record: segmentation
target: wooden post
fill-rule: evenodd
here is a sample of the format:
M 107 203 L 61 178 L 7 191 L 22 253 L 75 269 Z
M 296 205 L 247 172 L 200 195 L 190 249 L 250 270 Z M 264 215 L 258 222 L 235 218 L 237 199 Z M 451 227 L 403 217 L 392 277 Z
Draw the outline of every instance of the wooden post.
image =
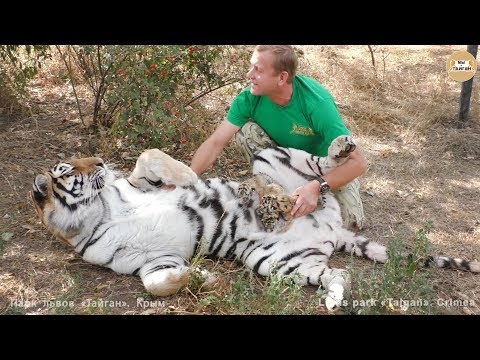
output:
M 468 118 L 468 114 L 470 106 L 470 101 L 472 89 L 473 81 L 473 76 L 471 79 L 462 83 L 461 93 L 460 98 L 460 110 L 459 117 L 460 121 L 466 122 Z M 478 45 L 467 45 L 467 51 L 473 55 L 476 59 L 478 49 Z

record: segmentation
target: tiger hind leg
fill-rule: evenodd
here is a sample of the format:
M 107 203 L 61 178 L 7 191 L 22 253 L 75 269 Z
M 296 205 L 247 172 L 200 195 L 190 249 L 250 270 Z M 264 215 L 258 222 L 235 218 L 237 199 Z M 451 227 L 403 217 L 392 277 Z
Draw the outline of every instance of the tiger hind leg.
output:
M 342 269 L 330 268 L 323 273 L 320 277 L 322 287 L 327 291 L 327 295 L 325 299 L 325 305 L 328 311 L 333 311 L 342 306 L 344 299 L 350 295 L 351 285 L 351 280 L 348 271 Z
M 176 186 L 187 186 L 196 184 L 198 180 L 196 173 L 189 167 L 181 162 L 174 159 L 158 149 L 149 149 L 142 153 L 137 160 L 135 167 L 128 180 L 131 185 L 143 191 L 149 191 L 167 187 L 173 188 Z
M 348 271 L 344 269 L 331 268 L 327 265 L 329 253 L 317 256 L 317 262 L 314 264 L 305 264 L 305 266 L 299 266 L 295 271 L 300 275 L 299 280 L 300 283 L 306 285 L 317 285 L 322 287 L 326 292 L 325 305 L 328 311 L 333 311 L 342 306 L 344 299 L 350 297 L 351 281 Z
M 186 266 L 170 267 L 167 265 L 147 266 L 148 264 L 140 269 L 140 276 L 145 287 L 148 292 L 154 295 L 163 297 L 175 294 L 184 286 L 189 282 L 189 268 Z
M 328 311 L 333 311 L 342 306 L 344 300 L 350 296 L 351 284 L 351 280 L 348 271 L 344 269 L 330 268 L 327 263 L 328 259 L 328 255 L 324 254 L 322 260 L 319 256 L 317 263 L 304 264 L 291 267 L 286 267 L 279 273 L 289 274 L 293 267 L 298 276 L 297 281 L 303 285 L 317 285 L 322 287 L 326 292 L 325 305 Z
M 367 258 L 376 262 L 383 263 L 387 262 L 387 248 L 384 246 L 374 241 L 369 240 L 362 236 L 356 235 L 352 232 L 345 229 L 341 229 L 343 232 L 340 237 L 335 246 L 335 250 L 339 251 L 343 251 L 347 253 L 352 253 L 357 256 Z
M 324 260 L 313 265 L 311 264 L 302 268 L 302 266 L 298 267 L 297 272 L 300 275 L 299 282 L 305 285 L 318 285 L 326 291 L 325 305 L 328 311 L 334 311 L 343 305 L 344 300 L 350 296 L 351 286 L 351 279 L 348 271 L 344 269 L 330 268 L 327 264 L 327 257 Z

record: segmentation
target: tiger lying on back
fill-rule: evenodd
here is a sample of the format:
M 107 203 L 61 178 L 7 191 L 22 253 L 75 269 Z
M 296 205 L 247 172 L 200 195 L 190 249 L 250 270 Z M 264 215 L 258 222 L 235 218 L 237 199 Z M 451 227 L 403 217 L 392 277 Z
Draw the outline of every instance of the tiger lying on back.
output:
M 31 195 L 37 215 L 52 234 L 69 244 L 88 262 L 108 267 L 119 273 L 140 275 L 146 289 L 154 295 L 165 296 L 175 293 L 188 282 L 189 260 L 200 250 L 206 255 L 236 259 L 261 275 L 267 276 L 273 269 L 280 274 L 298 273 L 301 284 L 321 285 L 327 290 L 326 307 L 332 309 L 339 305 L 349 289 L 349 276 L 345 270 L 328 267 L 328 259 L 335 250 L 342 250 L 380 262 L 387 261 L 387 248 L 343 228 L 339 206 L 332 194 L 326 194 L 323 207 L 306 216 L 294 219 L 288 228 L 279 232 L 266 232 L 258 221 L 255 210 L 260 203 L 257 195 L 246 204 L 241 203 L 236 194 L 239 183 L 218 178 L 202 180 L 188 167 L 157 149 L 144 151 L 138 159 L 134 170 L 128 178 L 118 178 L 100 158 L 83 158 L 60 163 L 44 174 L 35 177 Z M 278 147 L 264 150 L 256 157 L 253 166 L 253 174 L 260 174 L 278 184 L 289 193 L 309 180 L 328 172 L 343 162 L 354 147 L 351 137 L 341 136 L 332 142 L 327 157 L 320 158 L 299 150 Z M 480 273 L 480 263 L 442 257 L 433 257 L 432 261 L 441 267 L 453 267 Z

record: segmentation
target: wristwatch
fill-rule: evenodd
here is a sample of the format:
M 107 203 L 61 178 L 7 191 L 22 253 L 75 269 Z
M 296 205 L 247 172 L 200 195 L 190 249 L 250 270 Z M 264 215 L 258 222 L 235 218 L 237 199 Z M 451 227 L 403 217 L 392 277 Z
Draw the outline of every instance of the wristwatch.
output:
M 320 177 L 319 176 L 318 180 L 320 184 L 320 190 L 322 195 L 327 193 L 328 191 L 329 193 L 330 188 L 329 184 L 322 178 Z

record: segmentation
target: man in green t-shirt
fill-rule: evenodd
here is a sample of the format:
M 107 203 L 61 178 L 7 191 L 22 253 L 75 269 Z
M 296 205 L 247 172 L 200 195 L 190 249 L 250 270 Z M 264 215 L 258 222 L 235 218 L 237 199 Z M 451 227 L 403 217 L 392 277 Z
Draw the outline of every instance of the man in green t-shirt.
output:
M 251 68 L 247 75 L 251 84 L 236 97 L 227 115 L 214 132 L 198 149 L 192 159 L 191 168 L 199 175 L 211 166 L 236 133 L 236 140 L 246 157 L 251 161 L 254 154 L 264 148 L 277 145 L 300 149 L 319 156 L 325 156 L 331 141 L 340 135 L 350 134 L 343 121 L 332 96 L 320 83 L 313 79 L 296 73 L 298 62 L 294 49 L 290 46 L 257 45 L 251 57 Z M 359 193 L 359 183 L 357 178 L 365 172 L 367 166 L 364 157 L 358 148 L 350 154 L 346 162 L 322 178 L 308 182 L 296 190 L 293 195 L 298 197 L 292 212 L 293 217 L 305 216 L 315 210 L 322 191 L 332 190 L 340 204 L 345 225 L 350 229 L 357 230 L 362 228 L 364 219 L 363 208 Z

